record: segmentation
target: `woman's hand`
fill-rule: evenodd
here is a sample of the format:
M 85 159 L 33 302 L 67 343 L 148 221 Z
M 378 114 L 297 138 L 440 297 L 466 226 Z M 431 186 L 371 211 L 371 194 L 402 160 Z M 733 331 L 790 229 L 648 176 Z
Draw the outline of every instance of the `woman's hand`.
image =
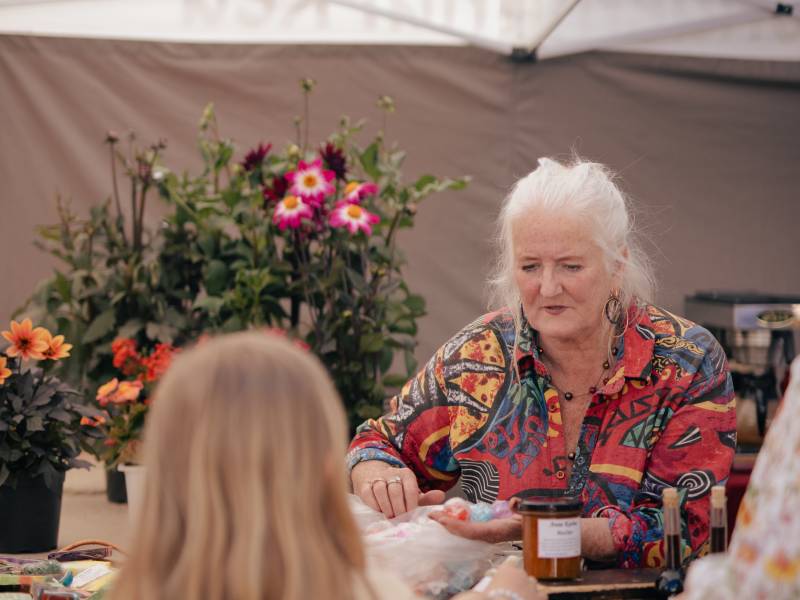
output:
M 420 492 L 416 477 L 409 468 L 396 468 L 382 461 L 373 460 L 359 463 L 351 470 L 351 477 L 354 493 L 360 497 L 367 505 L 391 518 L 412 510 L 421 505 L 430 505 L 443 503 L 445 496 L 444 492 L 436 490 L 425 493 Z
M 442 525 L 449 531 L 455 535 L 469 539 L 484 541 L 494 543 L 517 540 L 522 539 L 522 521 L 520 516 L 516 515 L 509 518 L 496 519 L 486 522 L 463 521 L 452 517 L 442 511 L 430 513 L 429 517 Z
M 546 596 L 537 590 L 537 583 L 535 578 L 531 577 L 519 566 L 513 564 L 508 560 L 497 568 L 488 586 L 481 592 L 469 591 L 456 595 L 453 600 L 484 600 L 488 598 L 495 598 L 505 600 L 510 600 L 515 597 L 521 600 L 544 600 Z
M 496 572 L 486 590 L 487 596 L 491 598 L 493 590 L 507 590 L 515 593 L 523 600 L 538 600 L 546 597 L 537 590 L 537 583 L 536 579 L 530 576 L 519 566 L 513 566 L 509 562 L 505 562 L 497 568 Z M 498 599 L 504 596 L 497 594 Z

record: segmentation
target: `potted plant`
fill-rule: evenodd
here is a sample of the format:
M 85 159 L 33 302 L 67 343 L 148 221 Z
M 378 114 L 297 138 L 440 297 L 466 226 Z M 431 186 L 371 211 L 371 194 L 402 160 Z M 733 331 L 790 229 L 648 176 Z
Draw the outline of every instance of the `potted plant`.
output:
M 78 458 L 85 436 L 95 435 L 83 428 L 81 420 L 96 415 L 95 410 L 82 404 L 78 393 L 50 372 L 54 362 L 67 357 L 72 346 L 60 335 L 53 336 L 47 329 L 34 326 L 29 318 L 20 322 L 12 321 L 9 330 L 1 332 L 8 344 L 0 355 L 0 513 L 3 523 L 0 529 L 0 552 L 40 552 L 56 548 L 60 515 L 61 498 L 65 471 L 71 468 L 92 466 Z
M 308 109 L 313 80 L 301 80 L 306 115 L 297 119 L 296 139 L 282 147 L 262 141 L 237 161 L 233 142 L 221 136 L 212 104 L 207 107 L 201 120 L 200 149 L 205 164 L 199 174 L 165 172 L 159 183 L 159 192 L 175 209 L 167 216 L 165 230 L 188 232 L 189 256 L 197 257 L 202 285 L 193 305 L 194 317 L 209 331 L 230 331 L 268 326 L 280 328 L 305 341 L 326 366 L 346 406 L 351 428 L 382 413 L 385 399 L 416 372 L 417 319 L 425 314 L 425 300 L 407 287 L 403 271 L 406 260 L 397 240 L 403 229 L 412 228 L 420 202 L 433 193 L 464 189 L 468 178 L 448 179 L 425 174 L 408 183 L 403 181 L 402 168 L 406 153 L 385 141 L 387 117 L 395 108 L 392 99 L 383 95 L 376 103 L 384 115 L 382 131 L 362 142 L 364 125 L 342 117 L 337 131 L 317 144 L 310 143 Z
M 139 348 L 135 340 L 130 338 L 118 338 L 112 342 L 113 364 L 118 371 L 117 375 L 99 387 L 96 394 L 99 416 L 86 422 L 97 430 L 101 441 L 96 446 L 96 455 L 106 464 L 107 474 L 123 477 L 121 482 L 109 478 L 107 489 L 109 501 L 132 501 L 129 495 L 132 491 L 131 479 L 137 479 L 136 470 L 130 466 L 137 463 L 138 450 L 153 387 L 158 379 L 166 370 L 176 350 L 170 343 L 158 343 L 153 351 L 147 352 Z

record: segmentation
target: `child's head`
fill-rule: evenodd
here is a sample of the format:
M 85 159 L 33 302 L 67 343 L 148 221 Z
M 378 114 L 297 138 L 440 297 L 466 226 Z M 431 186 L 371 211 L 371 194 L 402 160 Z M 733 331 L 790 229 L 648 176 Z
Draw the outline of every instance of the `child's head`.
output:
M 347 590 L 354 574 L 363 569 L 363 552 L 357 530 L 347 506 L 343 461 L 348 430 L 342 404 L 325 370 L 316 358 L 281 337 L 259 332 L 247 332 L 215 338 L 178 356 L 156 390 L 145 436 L 146 492 L 130 560 L 118 582 L 115 598 L 164 598 L 199 597 L 247 599 L 336 597 Z

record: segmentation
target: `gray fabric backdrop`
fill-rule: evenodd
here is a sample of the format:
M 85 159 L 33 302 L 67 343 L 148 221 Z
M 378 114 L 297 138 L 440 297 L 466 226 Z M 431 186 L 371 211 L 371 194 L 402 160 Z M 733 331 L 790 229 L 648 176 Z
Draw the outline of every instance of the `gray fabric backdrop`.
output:
M 484 310 L 485 276 L 491 261 L 493 222 L 501 200 L 514 181 L 534 167 L 538 156 L 568 157 L 572 150 L 619 170 L 623 185 L 637 205 L 637 219 L 657 268 L 660 305 L 681 312 L 684 295 L 700 288 L 751 289 L 800 294 L 800 265 L 798 176 L 800 172 L 800 64 L 702 59 L 595 52 L 541 63 L 515 64 L 502 57 L 478 49 L 431 47 L 207 45 L 52 38 L 7 35 L 0 40 L 0 325 L 53 266 L 32 244 L 34 226 L 55 221 L 54 194 L 70 197 L 78 212 L 109 195 L 110 183 L 104 131 L 136 130 L 141 141 L 168 138 L 167 163 L 180 168 L 196 165 L 196 126 L 206 101 L 215 101 L 223 134 L 235 138 L 241 151 L 263 140 L 281 144 L 293 137 L 292 117 L 302 111 L 297 80 L 308 75 L 318 81 L 312 108 L 312 139 L 329 135 L 342 113 L 371 119 L 369 131 L 375 131 L 381 118 L 374 101 L 381 93 L 394 96 L 399 110 L 389 122 L 388 135 L 409 152 L 406 174 L 472 175 L 467 191 L 437 195 L 421 206 L 416 228 L 401 239 L 410 260 L 406 271 L 409 284 L 428 299 L 429 315 L 422 321 L 418 358 L 425 360 L 440 342 Z

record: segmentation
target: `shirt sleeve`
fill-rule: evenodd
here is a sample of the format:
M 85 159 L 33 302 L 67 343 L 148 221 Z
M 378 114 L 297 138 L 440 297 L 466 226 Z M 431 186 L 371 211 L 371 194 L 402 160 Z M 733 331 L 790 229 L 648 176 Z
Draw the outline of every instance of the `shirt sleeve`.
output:
M 673 390 L 660 409 L 662 415 L 669 415 L 658 440 L 653 446 L 641 486 L 629 507 L 607 506 L 598 509 L 592 516 L 608 518 L 617 556 L 618 566 L 626 568 L 655 567 L 664 565 L 663 528 L 661 493 L 666 486 L 679 488 L 682 521 L 681 548 L 684 561 L 706 553 L 709 531 L 710 490 L 713 485 L 724 485 L 729 475 L 735 450 L 736 417 L 732 383 L 723 351 L 717 344 L 705 356 L 699 368 L 686 388 Z
M 368 460 L 380 460 L 398 467 L 409 467 L 416 474 L 421 490 L 426 491 L 434 489 L 448 490 L 454 484 L 459 474 L 459 467 L 452 454 L 449 438 L 451 419 L 443 376 L 445 366 L 443 345 L 422 370 L 404 386 L 400 393 L 391 399 L 389 412 L 378 419 L 366 421 L 358 428 L 347 455 L 347 465 L 349 470 L 360 462 Z

